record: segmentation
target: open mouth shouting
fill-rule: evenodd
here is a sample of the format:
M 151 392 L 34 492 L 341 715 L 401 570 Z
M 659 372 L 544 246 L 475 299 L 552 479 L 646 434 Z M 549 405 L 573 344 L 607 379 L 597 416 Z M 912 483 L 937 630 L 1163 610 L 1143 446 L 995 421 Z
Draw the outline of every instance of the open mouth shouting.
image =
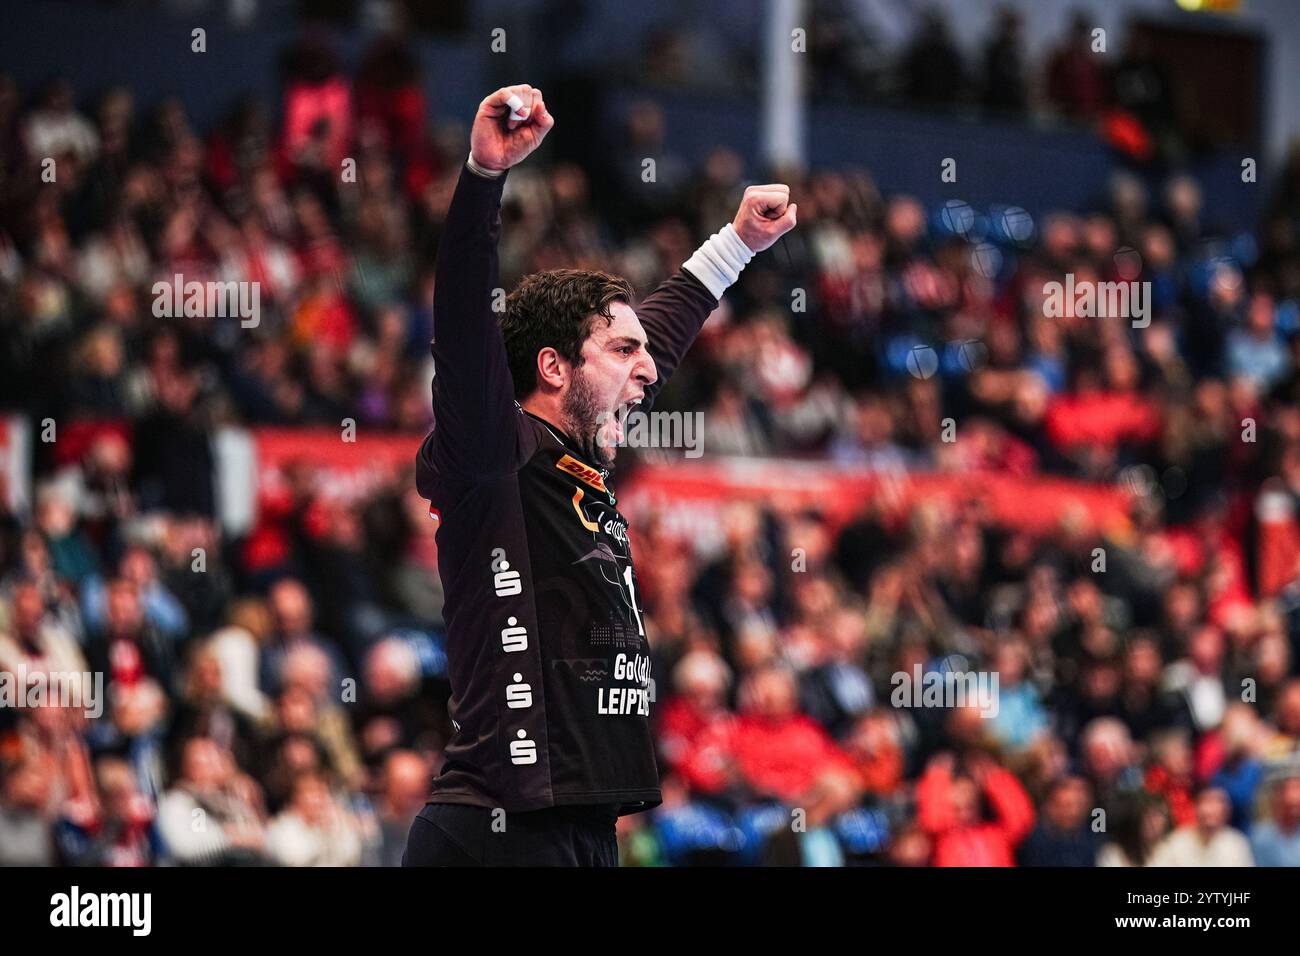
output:
M 618 405 L 612 411 L 602 413 L 598 425 L 598 440 L 602 447 L 613 447 L 621 445 L 626 437 L 626 423 L 629 416 L 643 401 L 645 395 L 641 394 Z

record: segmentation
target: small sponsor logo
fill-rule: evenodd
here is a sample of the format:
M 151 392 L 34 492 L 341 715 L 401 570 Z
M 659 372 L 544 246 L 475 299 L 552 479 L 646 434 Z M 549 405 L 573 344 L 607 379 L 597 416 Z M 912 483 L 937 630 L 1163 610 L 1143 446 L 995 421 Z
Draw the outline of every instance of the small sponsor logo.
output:
M 557 468 L 577 478 L 584 483 L 604 493 L 608 493 L 600 471 L 577 460 L 570 455 L 566 454 L 555 463 Z
M 578 680 L 585 684 L 603 684 L 609 680 L 610 675 L 608 663 L 604 658 L 575 658 L 551 662 L 553 667 L 557 671 L 567 670 Z
M 529 683 L 523 682 L 523 678 L 521 673 L 516 672 L 513 676 L 514 683 L 507 685 L 506 692 L 507 707 L 513 709 L 531 708 L 533 701 L 532 688 Z
M 492 558 L 491 569 L 493 573 L 493 585 L 496 596 L 501 597 L 521 594 L 522 588 L 522 579 L 519 571 L 512 568 L 503 548 L 495 548 L 491 554 Z
M 581 506 L 581 501 L 584 495 L 584 491 L 580 488 L 575 490 L 572 502 L 574 509 L 577 514 L 582 525 L 589 531 L 594 533 L 599 531 L 599 525 L 594 522 L 588 520 L 583 513 Z
M 510 750 L 511 762 L 516 765 L 528 765 L 535 764 L 538 758 L 536 742 L 527 737 L 525 730 L 521 729 L 517 731 L 517 739 L 510 742 Z
M 503 650 L 508 653 L 524 652 L 528 647 L 528 636 L 526 628 L 519 624 L 516 617 L 512 616 L 507 619 L 508 626 L 500 631 Z
M 617 565 L 617 559 L 612 550 L 608 545 L 599 542 L 593 549 L 572 563 L 576 565 L 591 560 L 596 560 L 605 561 Z

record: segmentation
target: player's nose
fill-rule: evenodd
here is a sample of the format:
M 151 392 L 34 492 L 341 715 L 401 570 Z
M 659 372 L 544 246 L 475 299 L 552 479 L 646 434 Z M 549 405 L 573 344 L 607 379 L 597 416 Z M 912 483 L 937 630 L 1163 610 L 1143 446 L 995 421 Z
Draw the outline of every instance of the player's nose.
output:
M 635 379 L 644 387 L 653 384 L 657 379 L 657 368 L 653 358 L 647 353 L 642 361 L 638 365 L 634 374 Z

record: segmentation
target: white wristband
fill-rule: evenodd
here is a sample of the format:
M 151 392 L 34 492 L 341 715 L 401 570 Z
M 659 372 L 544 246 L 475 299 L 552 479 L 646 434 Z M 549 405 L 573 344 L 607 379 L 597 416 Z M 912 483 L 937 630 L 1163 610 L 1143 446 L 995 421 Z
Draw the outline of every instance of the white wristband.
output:
M 737 280 L 741 271 L 755 254 L 737 234 L 733 225 L 729 223 L 703 243 L 682 266 L 690 272 L 706 286 L 716 299 L 720 299 L 727 288 Z
M 467 160 L 467 165 L 472 172 L 479 176 L 490 179 L 495 179 L 500 177 L 504 171 L 495 171 L 486 169 L 475 162 L 471 152 Z

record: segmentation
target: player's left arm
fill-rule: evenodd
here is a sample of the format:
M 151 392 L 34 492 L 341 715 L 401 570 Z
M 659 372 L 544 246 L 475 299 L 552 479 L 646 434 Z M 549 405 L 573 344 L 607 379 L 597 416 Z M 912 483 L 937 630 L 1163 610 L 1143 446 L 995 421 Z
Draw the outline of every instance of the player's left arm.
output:
M 735 282 L 741 271 L 756 254 L 765 250 L 796 225 L 797 204 L 790 202 L 789 187 L 781 183 L 747 187 L 734 220 L 699 247 L 676 274 L 670 277 L 640 303 L 636 311 L 649 339 L 648 350 L 656 364 L 659 379 L 647 389 L 641 408 L 646 411 L 652 406 L 658 391 L 677 368 L 708 316 L 716 307 L 727 287 Z

